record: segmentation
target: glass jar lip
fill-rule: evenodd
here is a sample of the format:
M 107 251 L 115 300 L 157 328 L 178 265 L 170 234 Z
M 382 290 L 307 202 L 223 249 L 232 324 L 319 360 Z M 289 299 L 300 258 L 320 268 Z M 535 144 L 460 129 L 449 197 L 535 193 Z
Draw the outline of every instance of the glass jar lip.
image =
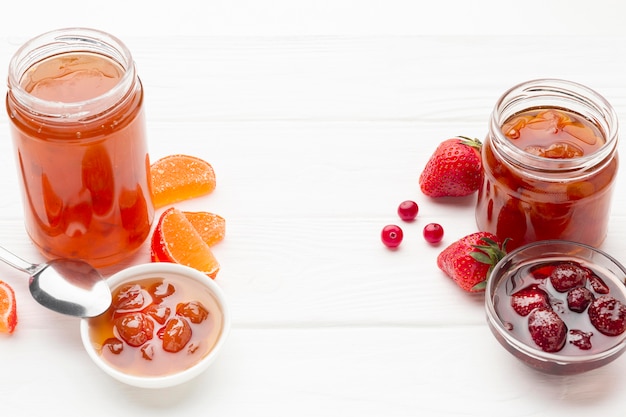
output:
M 512 87 L 501 96 L 496 103 L 490 118 L 490 127 L 491 137 L 498 146 L 493 150 L 511 164 L 544 173 L 555 173 L 584 170 L 596 166 L 616 151 L 618 136 L 618 117 L 613 107 L 604 97 L 594 90 L 580 83 L 561 79 L 549 78 L 543 78 L 523 82 Z M 581 157 L 569 159 L 552 159 L 531 154 L 517 147 L 507 139 L 501 129 L 502 124 L 511 116 L 522 111 L 541 108 L 557 108 L 572 111 L 590 120 L 599 127 L 606 141 L 597 151 Z
M 68 119 L 80 119 L 103 112 L 117 104 L 127 93 L 133 84 L 136 77 L 133 58 L 127 46 L 115 36 L 96 29 L 80 27 L 73 27 L 53 30 L 39 35 L 25 42 L 14 54 L 10 60 L 8 74 L 8 92 L 18 104 L 41 117 Z M 86 100 L 71 102 L 65 102 L 42 99 L 31 95 L 23 86 L 21 82 L 23 76 L 31 67 L 41 61 L 56 55 L 77 52 L 86 52 L 99 54 L 112 60 L 120 66 L 124 72 L 116 85 L 101 95 Z

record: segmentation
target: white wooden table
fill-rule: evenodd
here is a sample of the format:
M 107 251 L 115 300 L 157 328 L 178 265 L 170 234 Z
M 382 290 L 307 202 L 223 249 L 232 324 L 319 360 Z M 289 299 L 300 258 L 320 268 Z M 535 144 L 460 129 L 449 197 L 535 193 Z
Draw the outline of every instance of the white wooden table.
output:
M 0 264 L 0 278 L 15 287 L 20 324 L 13 336 L 0 336 L 0 414 L 10 416 L 470 416 L 622 416 L 626 386 L 626 356 L 604 368 L 578 376 L 556 377 L 537 373 L 520 364 L 497 344 L 486 326 L 482 296 L 465 294 L 437 269 L 435 259 L 442 247 L 475 230 L 474 197 L 443 202 L 429 200 L 420 193 L 416 179 L 437 142 L 454 135 L 484 137 L 490 112 L 499 95 L 518 82 L 541 77 L 565 78 L 585 84 L 603 93 L 626 122 L 626 32 L 621 23 L 625 6 L 617 1 L 581 2 L 531 1 L 527 8 L 496 1 L 444 1 L 421 6 L 414 1 L 340 0 L 329 2 L 231 0 L 205 3 L 206 12 L 190 1 L 167 2 L 109 1 L 106 9 L 80 1 L 3 4 L 3 23 L 0 27 L 0 78 L 5 79 L 10 56 L 29 37 L 64 26 L 92 26 L 119 35 L 131 48 L 146 90 L 150 152 L 153 159 L 172 153 L 189 153 L 210 161 L 216 170 L 218 186 L 212 195 L 178 204 L 181 209 L 214 211 L 227 219 L 227 238 L 214 249 L 223 267 L 216 281 L 224 289 L 233 310 L 233 329 L 224 351 L 209 371 L 190 383 L 168 390 L 140 390 L 117 383 L 95 367 L 82 349 L 77 320 L 44 310 L 29 297 L 25 275 Z M 0 244 L 35 262 L 42 260 L 24 233 L 13 150 L 5 112 L 0 113 Z M 618 178 L 609 236 L 602 248 L 626 263 L 626 173 Z M 395 222 L 404 228 L 405 240 L 398 251 L 388 251 L 378 239 L 382 226 Z M 447 230 L 441 247 L 429 246 L 420 235 L 424 224 L 437 221 Z M 421 210 L 415 223 L 402 223 L 396 215 L 396 206 L 405 199 L 417 200 Z M 137 256 L 118 268 L 150 260 L 147 244 Z

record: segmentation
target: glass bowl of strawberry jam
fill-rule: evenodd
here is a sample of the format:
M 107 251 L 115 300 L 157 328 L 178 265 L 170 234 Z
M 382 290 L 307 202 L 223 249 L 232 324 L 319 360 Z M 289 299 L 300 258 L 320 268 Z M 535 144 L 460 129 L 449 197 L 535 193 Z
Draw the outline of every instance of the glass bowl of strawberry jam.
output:
M 214 281 L 195 269 L 172 263 L 149 263 L 128 268 L 113 275 L 107 281 L 113 293 L 113 301 L 109 310 L 100 316 L 81 320 L 81 337 L 87 353 L 99 368 L 122 383 L 144 388 L 164 388 L 187 382 L 207 369 L 221 350 L 230 329 L 230 313 L 223 293 Z
M 581 373 L 608 364 L 621 355 L 626 347 L 626 268 L 611 256 L 591 246 L 575 242 L 559 240 L 551 240 L 528 244 L 509 253 L 496 266 L 490 275 L 485 294 L 485 301 L 487 320 L 492 333 L 504 348 L 524 363 L 543 372 L 560 375 Z
M 613 107 L 598 93 L 582 85 L 564 80 L 544 79 L 523 83 L 507 91 L 497 102 L 490 118 L 489 132 L 483 144 L 484 181 L 479 191 L 476 209 L 476 218 L 478 229 L 496 234 L 501 239 L 510 238 L 509 250 L 534 241 L 553 239 L 571 240 L 598 247 L 606 236 L 614 184 L 618 168 L 617 148 L 618 136 L 618 119 Z

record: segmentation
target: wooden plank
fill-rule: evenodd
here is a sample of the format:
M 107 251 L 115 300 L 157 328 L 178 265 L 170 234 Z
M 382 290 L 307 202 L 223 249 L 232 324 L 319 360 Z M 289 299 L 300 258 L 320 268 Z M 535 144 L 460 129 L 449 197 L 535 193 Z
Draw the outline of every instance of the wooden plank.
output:
M 590 412 L 612 415 L 618 403 L 607 400 L 623 391 L 626 360 L 621 358 L 608 367 L 578 376 L 558 377 L 541 374 L 523 365 L 502 349 L 483 326 L 411 328 L 403 327 L 367 327 L 291 328 L 287 329 L 235 327 L 222 354 L 209 370 L 192 382 L 166 390 L 144 390 L 126 386 L 113 380 L 96 368 L 78 346 L 72 322 L 65 326 L 22 333 L 22 348 L 16 343 L 3 343 L 3 354 L 11 357 L 13 362 L 30 364 L 11 375 L 11 382 L 0 385 L 3 408 L 16 416 L 38 415 L 44 403 L 49 416 L 81 415 L 108 416 L 123 410 L 128 416 L 148 412 L 152 415 L 208 415 L 337 416 L 357 414 L 364 416 L 419 416 L 497 415 L 504 416 L 539 415 L 588 416 Z M 66 389 L 82 396 L 69 402 Z M 38 400 L 24 401 L 33 395 L 34 389 Z
M 398 416 L 411 415 L 525 415 L 582 416 L 594 413 L 609 415 L 622 403 L 624 359 L 597 371 L 576 377 L 556 378 L 534 373 L 514 361 L 492 338 L 485 323 L 481 296 L 470 296 L 458 290 L 437 268 L 434 260 L 443 246 L 430 247 L 421 237 L 421 228 L 429 221 L 441 222 L 446 230 L 445 244 L 474 230 L 474 197 L 444 202 L 426 199 L 418 190 L 416 178 L 437 142 L 451 135 L 484 136 L 490 111 L 499 95 L 512 84 L 536 77 L 564 77 L 588 84 L 606 95 L 622 116 L 626 111 L 625 62 L 622 38 L 569 37 L 361 36 L 166 36 L 128 37 L 146 88 L 151 154 L 153 158 L 182 151 L 210 160 L 216 170 L 219 185 L 212 195 L 179 204 L 183 209 L 215 211 L 227 219 L 227 237 L 214 250 L 223 267 L 217 280 L 232 304 L 234 330 L 222 357 L 198 380 L 166 392 L 141 391 L 117 384 L 95 368 L 82 351 L 76 320 L 49 313 L 29 298 L 25 275 L 0 264 L 0 278 L 13 284 L 18 297 L 21 324 L 15 335 L 0 338 L 0 366 L 9 377 L 0 383 L 0 397 L 12 415 L 63 415 L 69 392 L 79 395 L 68 415 L 152 414 L 157 415 L 330 415 Z M 0 243 L 33 262 L 41 259 L 24 232 L 12 144 L 8 137 L 8 118 L 0 111 L 0 190 Z M 399 251 L 389 251 L 378 241 L 382 225 L 399 221 L 395 213 L 398 202 L 411 197 L 421 205 L 418 221 L 403 225 L 406 239 Z M 605 250 L 621 258 L 626 227 L 624 180 L 620 172 Z M 17 43 L 14 38 L 0 40 L 0 60 L 7 62 Z M 148 261 L 148 245 L 121 266 Z M 35 392 L 42 401 L 30 401 Z

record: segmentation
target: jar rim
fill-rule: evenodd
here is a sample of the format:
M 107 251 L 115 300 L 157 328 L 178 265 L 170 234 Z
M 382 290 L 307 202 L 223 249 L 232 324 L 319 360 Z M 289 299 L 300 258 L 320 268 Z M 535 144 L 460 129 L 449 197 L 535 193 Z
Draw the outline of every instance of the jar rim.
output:
M 129 49 L 121 40 L 111 34 L 95 29 L 80 27 L 53 30 L 39 35 L 25 42 L 14 54 L 10 60 L 8 74 L 8 92 L 18 104 L 41 117 L 49 117 L 55 119 L 80 119 L 101 113 L 114 106 L 130 91 L 136 77 L 133 59 Z M 119 80 L 112 88 L 97 96 L 85 100 L 66 102 L 43 99 L 30 94 L 22 84 L 22 79 L 28 70 L 38 63 L 54 56 L 75 52 L 94 53 L 110 59 L 121 67 L 123 72 Z
M 604 97 L 594 90 L 576 82 L 560 79 L 545 78 L 527 81 L 513 86 L 502 95 L 496 103 L 490 118 L 490 126 L 491 138 L 499 145 L 493 147 L 495 152 L 510 164 L 532 170 L 547 176 L 551 173 L 559 173 L 586 170 L 596 166 L 616 152 L 618 136 L 618 120 L 616 112 L 610 103 Z M 531 154 L 513 144 L 504 134 L 501 128 L 503 123 L 510 117 L 523 111 L 538 108 L 553 108 L 571 111 L 587 119 L 599 128 L 606 142 L 597 150 L 587 155 L 569 159 L 553 159 Z

